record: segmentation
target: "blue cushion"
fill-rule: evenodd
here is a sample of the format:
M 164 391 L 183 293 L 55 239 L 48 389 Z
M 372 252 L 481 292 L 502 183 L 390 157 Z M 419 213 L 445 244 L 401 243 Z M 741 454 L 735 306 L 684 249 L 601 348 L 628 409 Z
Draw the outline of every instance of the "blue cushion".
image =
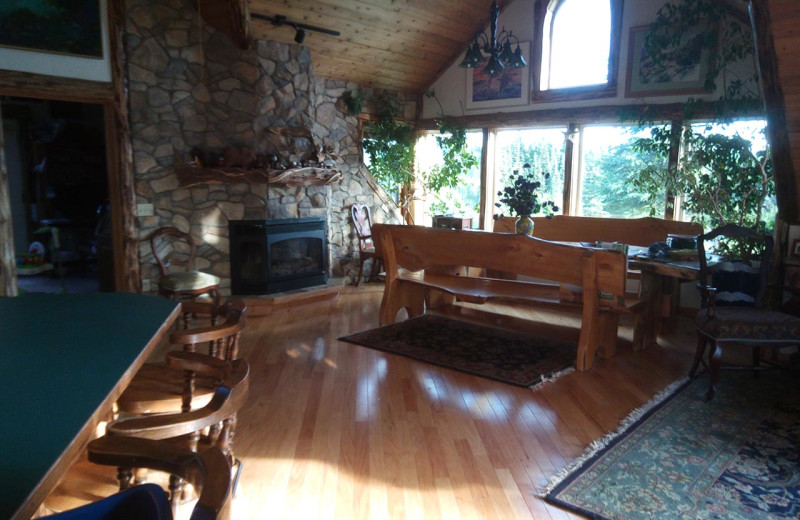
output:
M 84 506 L 50 516 L 42 517 L 52 520 L 172 520 L 172 514 L 168 497 L 166 493 L 160 486 L 153 484 L 143 484 L 129 489 Z

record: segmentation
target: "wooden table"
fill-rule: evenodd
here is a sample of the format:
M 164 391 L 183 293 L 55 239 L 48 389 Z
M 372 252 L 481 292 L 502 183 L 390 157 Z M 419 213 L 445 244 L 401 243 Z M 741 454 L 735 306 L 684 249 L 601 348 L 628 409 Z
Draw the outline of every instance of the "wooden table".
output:
M 93 436 L 96 425 L 110 412 L 113 403 L 179 315 L 180 306 L 177 302 L 151 296 L 127 293 L 96 293 L 72 295 L 33 294 L 12 298 L 0 298 L 0 416 L 3 420 L 0 436 L 3 452 L 0 472 L 0 518 L 29 519 Z
M 641 270 L 640 291 L 640 298 L 645 301 L 645 308 L 642 315 L 639 319 L 646 325 L 643 329 L 643 348 L 657 343 L 658 334 L 664 331 L 669 318 L 674 315 L 678 302 L 678 290 L 680 282 L 698 280 L 699 276 L 699 261 L 673 261 L 634 259 L 629 262 L 629 269 Z

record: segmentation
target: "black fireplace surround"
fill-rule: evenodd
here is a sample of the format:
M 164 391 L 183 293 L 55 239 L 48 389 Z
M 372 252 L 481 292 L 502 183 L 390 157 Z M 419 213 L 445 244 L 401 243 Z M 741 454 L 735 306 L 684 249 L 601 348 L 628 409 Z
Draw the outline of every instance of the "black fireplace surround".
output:
M 241 220 L 229 222 L 231 277 L 231 290 L 233 295 L 257 295 L 288 291 L 327 283 L 327 255 L 326 222 L 324 217 L 271 220 Z

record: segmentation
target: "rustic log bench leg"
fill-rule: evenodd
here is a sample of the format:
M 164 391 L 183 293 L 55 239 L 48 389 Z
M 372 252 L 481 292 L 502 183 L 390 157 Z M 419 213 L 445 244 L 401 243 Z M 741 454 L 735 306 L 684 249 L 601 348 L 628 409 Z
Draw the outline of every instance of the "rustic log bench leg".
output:
M 642 311 L 633 315 L 633 325 L 632 346 L 634 351 L 642 350 L 644 347 L 644 338 L 646 334 L 646 326 Z
M 403 308 L 407 310 L 409 317 L 414 317 L 422 315 L 425 309 L 425 287 L 414 284 L 402 283 L 396 280 L 392 283 L 387 283 L 379 312 L 379 324 L 384 325 L 396 322 L 397 313 Z
M 455 296 L 445 291 L 430 288 L 426 288 L 425 293 L 425 306 L 427 310 L 434 309 L 448 305 L 452 305 L 457 300 Z
M 600 314 L 600 332 L 601 340 L 598 352 L 599 357 L 606 359 L 614 356 L 616 351 L 618 327 L 619 323 L 619 314 L 615 312 L 606 312 Z
M 595 357 L 608 358 L 612 357 L 615 353 L 616 348 L 618 316 L 616 313 L 604 312 L 605 313 L 590 312 L 588 316 L 584 314 L 578 346 L 576 362 L 576 370 L 581 371 L 589 370 L 593 365 Z
M 642 339 L 638 343 L 634 341 L 634 348 L 641 349 L 647 348 L 651 345 L 657 345 L 658 335 L 661 329 L 664 291 L 662 277 L 656 274 L 643 272 L 641 280 L 640 296 L 645 302 L 645 306 L 638 320 L 636 325 L 639 330 L 634 332 L 634 338 L 640 337 Z

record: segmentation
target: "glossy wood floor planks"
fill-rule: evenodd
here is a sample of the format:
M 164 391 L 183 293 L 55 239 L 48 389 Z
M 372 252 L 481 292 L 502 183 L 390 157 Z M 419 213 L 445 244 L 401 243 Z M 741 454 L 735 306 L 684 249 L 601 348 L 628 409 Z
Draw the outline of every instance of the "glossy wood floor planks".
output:
M 686 375 L 694 347 L 693 329 L 687 319 L 656 347 L 635 353 L 630 347 L 630 324 L 624 322 L 623 339 L 614 358 L 598 360 L 588 373 L 574 372 L 534 390 L 518 388 L 340 341 L 336 338 L 376 326 L 381 293 L 373 283 L 344 290 L 338 300 L 308 304 L 249 318 L 240 344 L 241 353 L 251 365 L 250 398 L 239 415 L 234 447 L 245 466 L 233 507 L 235 519 L 420 519 L 578 519 L 534 496 L 550 476 L 580 455 L 591 441 L 615 429 L 621 419 L 673 381 Z M 509 314 L 526 317 L 522 322 L 485 314 L 477 305 L 450 314 L 511 326 L 531 327 L 530 317 L 539 317 L 546 325 L 533 326 L 561 339 L 577 339 L 576 319 L 574 315 L 515 310 Z M 506 313 L 497 306 L 492 312 Z

